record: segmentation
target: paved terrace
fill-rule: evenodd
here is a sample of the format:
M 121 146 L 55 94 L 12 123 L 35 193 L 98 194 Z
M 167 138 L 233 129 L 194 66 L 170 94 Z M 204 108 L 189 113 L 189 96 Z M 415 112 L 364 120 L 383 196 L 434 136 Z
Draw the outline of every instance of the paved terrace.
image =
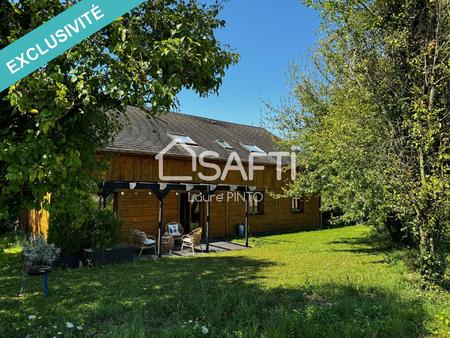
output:
M 251 247 L 246 247 L 245 245 L 234 242 L 228 241 L 216 240 L 212 240 L 209 244 L 209 253 L 216 253 L 232 251 L 249 249 Z M 194 254 L 190 248 L 184 248 L 183 251 L 180 251 L 180 245 L 176 246 L 171 253 L 162 253 L 162 257 L 175 256 L 184 257 L 198 255 L 209 254 L 205 251 L 206 245 L 202 244 L 203 251 L 200 251 L 200 248 L 196 248 Z M 156 257 L 152 249 L 146 249 L 142 254 L 141 258 L 152 258 Z

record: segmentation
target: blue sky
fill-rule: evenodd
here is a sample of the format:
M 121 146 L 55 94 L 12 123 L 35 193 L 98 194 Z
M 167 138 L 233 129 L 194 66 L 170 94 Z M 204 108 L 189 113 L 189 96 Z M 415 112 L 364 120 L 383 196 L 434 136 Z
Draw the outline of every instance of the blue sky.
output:
M 180 107 L 180 112 L 228 121 L 253 125 L 259 125 L 264 111 L 263 101 L 268 101 L 275 104 L 279 103 L 281 98 L 287 96 L 288 91 L 287 78 L 288 65 L 293 61 L 304 64 L 308 57 L 310 49 L 314 48 L 317 40 L 320 20 L 316 12 L 306 7 L 298 0 L 229 0 L 219 16 L 226 20 L 226 27 L 218 31 L 216 36 L 222 44 L 228 44 L 240 54 L 240 63 L 228 69 L 218 96 L 212 95 L 206 98 L 200 98 L 195 93 L 185 90 L 179 95 Z

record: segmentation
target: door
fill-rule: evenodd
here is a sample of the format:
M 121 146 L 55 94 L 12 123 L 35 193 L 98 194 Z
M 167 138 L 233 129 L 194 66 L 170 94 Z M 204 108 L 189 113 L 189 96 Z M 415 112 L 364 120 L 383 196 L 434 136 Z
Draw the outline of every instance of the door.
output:
M 196 200 L 193 194 L 185 193 L 180 193 L 179 198 L 180 222 L 184 228 L 185 234 L 190 232 L 198 227 L 204 228 L 205 222 L 205 202 Z

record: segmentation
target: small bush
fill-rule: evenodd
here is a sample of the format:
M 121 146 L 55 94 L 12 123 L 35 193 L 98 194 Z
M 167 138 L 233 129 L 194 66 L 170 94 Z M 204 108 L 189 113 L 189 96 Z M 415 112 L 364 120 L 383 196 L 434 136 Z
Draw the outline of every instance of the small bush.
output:
M 79 210 L 59 210 L 56 208 L 52 208 L 50 214 L 48 238 L 49 241 L 54 243 L 61 248 L 63 255 L 69 255 L 78 254 L 86 245 L 85 226 L 87 209 L 83 209 L 85 212 L 80 216 Z
M 120 233 L 121 223 L 119 218 L 110 210 L 99 210 L 92 201 L 89 195 L 83 199 L 80 199 L 71 205 L 66 204 L 59 206 L 56 201 L 50 212 L 49 233 L 49 241 L 53 242 L 62 249 L 63 255 L 71 255 L 80 253 L 83 248 L 91 248 L 99 250 L 112 246 L 120 241 Z
M 90 214 L 84 226 L 84 235 L 87 236 L 86 243 L 91 248 L 99 250 L 107 248 L 112 246 L 118 242 L 120 238 L 121 221 L 114 213 L 109 210 L 102 210 L 96 209 Z
M 11 224 L 9 223 L 0 221 L 0 234 L 2 234 L 7 232 L 11 230 L 12 228 Z

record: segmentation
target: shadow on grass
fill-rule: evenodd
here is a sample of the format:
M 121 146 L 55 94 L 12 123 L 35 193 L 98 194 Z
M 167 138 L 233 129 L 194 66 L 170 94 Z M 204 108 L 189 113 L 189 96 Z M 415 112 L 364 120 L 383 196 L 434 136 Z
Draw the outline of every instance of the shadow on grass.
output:
M 374 231 L 364 236 L 345 238 L 335 241 L 328 242 L 328 244 L 334 245 L 336 244 L 345 246 L 345 248 L 334 248 L 333 251 L 344 252 L 360 253 L 365 254 L 373 254 L 375 255 L 385 253 L 391 253 L 399 249 L 400 247 L 394 243 L 384 234 L 378 233 Z
M 205 336 L 201 330 L 201 325 L 208 328 L 210 336 L 254 337 L 258 336 L 275 337 L 392 337 L 404 337 L 419 336 L 426 334 L 423 324 L 426 314 L 420 301 L 403 299 L 396 294 L 379 288 L 357 288 L 353 286 L 335 283 L 316 285 L 304 285 L 294 288 L 265 288 L 266 271 L 276 266 L 275 262 L 244 257 L 208 256 L 142 261 L 132 264 L 65 271 L 56 271 L 50 274 L 50 298 L 43 299 L 40 278 L 30 279 L 24 298 L 16 297 L 20 279 L 20 270 L 12 261 L 13 255 L 8 255 L 9 266 L 0 277 L 0 336 L 10 337 L 30 335 L 40 337 L 55 336 L 60 331 L 64 336 L 163 337 Z M 80 331 L 65 328 L 66 320 L 83 327 Z M 29 315 L 37 315 L 37 320 L 29 320 Z
M 316 227 L 305 227 L 301 229 L 285 229 L 281 231 L 261 231 L 257 233 L 250 233 L 249 240 L 251 241 L 255 241 L 256 245 L 262 244 L 267 245 L 276 245 L 284 243 L 297 243 L 298 241 L 294 239 L 290 240 L 283 238 L 278 237 L 276 238 L 271 238 L 272 236 L 293 235 L 311 232 L 318 232 L 322 230 Z M 230 241 L 235 241 L 239 243 L 244 243 L 245 238 L 237 236 L 229 236 L 222 239 Z
M 372 263 L 386 263 L 391 264 L 401 260 L 407 267 L 411 271 L 419 271 L 417 251 L 413 249 L 402 246 L 391 241 L 388 235 L 376 232 L 372 232 L 364 237 L 354 237 L 344 238 L 339 240 L 326 243 L 332 246 L 331 251 L 340 252 L 347 252 L 359 254 L 376 255 L 384 254 L 380 260 L 372 261 Z M 449 268 L 446 277 L 442 285 L 441 286 L 443 290 L 450 292 L 450 270 Z

